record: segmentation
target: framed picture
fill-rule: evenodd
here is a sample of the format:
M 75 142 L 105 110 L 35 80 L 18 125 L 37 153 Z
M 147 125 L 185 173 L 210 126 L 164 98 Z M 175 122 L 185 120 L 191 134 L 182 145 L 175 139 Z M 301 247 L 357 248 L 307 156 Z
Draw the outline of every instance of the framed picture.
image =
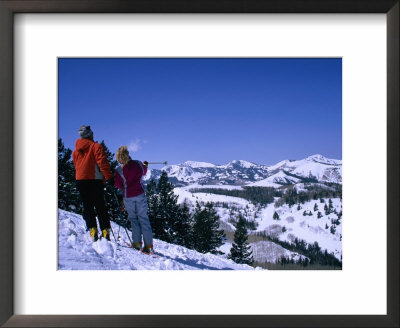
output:
M 224 3 L 185 2 L 94 1 L 87 3 L 73 3 L 66 1 L 1 1 L 1 51 L 1 146 L 7 156 L 1 156 L 0 201 L 2 217 L 0 225 L 5 237 L 1 239 L 0 321 L 3 326 L 166 326 L 291 326 L 398 326 L 398 244 L 399 98 L 398 94 L 399 70 L 399 1 L 314 1 L 306 3 L 288 0 L 256 3 L 251 1 Z M 165 271 L 97 271 L 99 267 L 72 265 L 57 252 L 59 241 L 73 246 L 73 236 L 57 237 L 56 212 L 57 192 L 52 191 L 56 173 L 54 135 L 64 136 L 64 118 L 70 104 L 63 100 L 78 97 L 84 101 L 85 77 L 106 69 L 97 67 L 91 72 L 86 70 L 88 60 L 103 64 L 106 59 L 109 70 L 120 76 L 134 70 L 140 81 L 154 77 L 140 95 L 156 90 L 155 66 L 174 71 L 176 80 L 182 80 L 182 74 L 197 65 L 199 70 L 192 74 L 200 80 L 210 64 L 224 70 L 232 79 L 223 83 L 231 89 L 235 80 L 234 73 L 225 67 L 230 60 L 239 71 L 242 65 L 256 65 L 255 71 L 277 78 L 272 72 L 281 64 L 326 61 L 333 60 L 343 72 L 343 146 L 344 213 L 353 219 L 343 225 L 343 269 L 338 271 L 271 271 L 257 270 L 253 272 L 216 273 L 203 266 L 201 274 L 169 270 Z M 313 68 L 307 65 L 309 79 L 320 81 L 311 88 L 318 91 L 319 100 L 330 85 L 324 85 L 324 76 L 310 73 Z M 174 94 L 172 77 L 168 77 L 171 83 L 167 94 L 176 99 L 183 86 Z M 126 282 L 131 281 L 157 281 L 153 286 L 142 283 L 127 287 Z M 116 58 L 127 60 L 121 72 L 114 66 Z M 137 151 L 144 140 L 131 140 L 130 148 Z M 341 74 L 332 74 L 326 78 L 330 82 L 342 78 Z M 277 82 L 275 95 L 284 87 Z M 75 87 L 84 93 L 68 93 Z M 302 303 L 289 295 L 301 295 Z M 86 13 L 103 13 L 108 15 L 82 15 Z M 137 90 L 146 83 L 133 84 Z M 67 227 L 78 223 L 66 220 Z M 211 83 L 219 83 L 216 73 Z M 299 178 L 289 172 L 286 178 Z M 86 298 L 92 291 L 96 299 Z M 81 77 L 69 80 L 68 74 Z M 149 60 L 148 70 L 142 60 Z M 295 66 L 285 70 L 295 73 Z M 333 124 L 326 124 L 325 134 Z M 264 63 L 276 60 L 271 67 Z M 333 228 L 341 226 L 330 221 Z M 113 92 L 110 86 L 103 92 Z M 249 90 L 258 86 L 250 83 Z M 240 76 L 252 80 L 254 76 Z M 220 116 L 229 115 L 221 110 Z

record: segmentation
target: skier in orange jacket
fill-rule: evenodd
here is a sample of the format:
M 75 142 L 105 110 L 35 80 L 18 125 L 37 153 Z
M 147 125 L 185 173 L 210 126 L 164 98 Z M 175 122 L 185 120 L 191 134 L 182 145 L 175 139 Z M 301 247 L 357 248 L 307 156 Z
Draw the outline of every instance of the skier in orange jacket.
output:
M 79 128 L 79 134 L 81 138 L 76 141 L 75 149 L 73 153 L 73 162 L 75 167 L 76 185 L 81 197 L 83 204 L 83 217 L 86 222 L 87 228 L 90 232 L 90 235 L 95 242 L 98 238 L 98 234 L 95 209 L 98 217 L 102 237 L 110 240 L 110 221 L 104 199 L 104 186 L 105 180 L 113 181 L 113 175 L 111 171 L 109 163 L 103 147 L 98 143 L 93 140 L 93 132 L 89 126 L 83 125 Z

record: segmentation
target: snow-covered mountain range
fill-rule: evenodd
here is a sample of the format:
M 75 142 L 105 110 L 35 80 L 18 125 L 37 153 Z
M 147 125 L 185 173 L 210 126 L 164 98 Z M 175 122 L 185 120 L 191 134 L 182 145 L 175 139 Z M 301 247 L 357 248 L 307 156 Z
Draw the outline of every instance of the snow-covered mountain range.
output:
M 325 182 L 342 183 L 342 161 L 335 159 L 329 159 L 321 155 L 314 155 L 301 160 L 285 160 L 273 165 L 269 165 L 256 164 L 242 160 L 236 160 L 224 165 L 218 165 L 202 162 L 187 161 L 181 164 L 166 166 L 160 169 L 151 168 L 145 178 L 146 181 L 152 178 L 157 180 L 160 176 L 163 170 L 167 172 L 171 182 L 176 186 L 185 186 L 193 184 L 208 185 L 264 186 L 277 187 L 284 185 L 293 184 L 304 182 Z

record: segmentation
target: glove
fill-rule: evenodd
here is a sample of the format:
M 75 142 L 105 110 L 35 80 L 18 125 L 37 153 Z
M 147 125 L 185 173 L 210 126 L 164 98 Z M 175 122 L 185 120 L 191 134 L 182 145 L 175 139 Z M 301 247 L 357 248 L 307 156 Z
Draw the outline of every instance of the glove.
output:
M 143 164 L 143 166 L 144 164 L 147 168 L 149 163 L 146 161 L 144 161 Z

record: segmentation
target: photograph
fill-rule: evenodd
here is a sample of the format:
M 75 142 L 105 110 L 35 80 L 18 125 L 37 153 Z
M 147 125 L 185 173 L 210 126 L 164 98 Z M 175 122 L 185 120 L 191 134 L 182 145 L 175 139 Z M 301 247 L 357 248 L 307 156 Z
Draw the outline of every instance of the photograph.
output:
M 4 156 L 0 156 L 1 257 L 0 284 L 0 327 L 10 327 L 204 327 L 399 327 L 399 39 L 400 0 L 337 0 L 221 1 L 130 1 L 0 0 L 0 110 L 2 114 L 0 138 Z
M 58 270 L 342 270 L 342 58 L 228 58 L 166 58 L 58 57 Z

